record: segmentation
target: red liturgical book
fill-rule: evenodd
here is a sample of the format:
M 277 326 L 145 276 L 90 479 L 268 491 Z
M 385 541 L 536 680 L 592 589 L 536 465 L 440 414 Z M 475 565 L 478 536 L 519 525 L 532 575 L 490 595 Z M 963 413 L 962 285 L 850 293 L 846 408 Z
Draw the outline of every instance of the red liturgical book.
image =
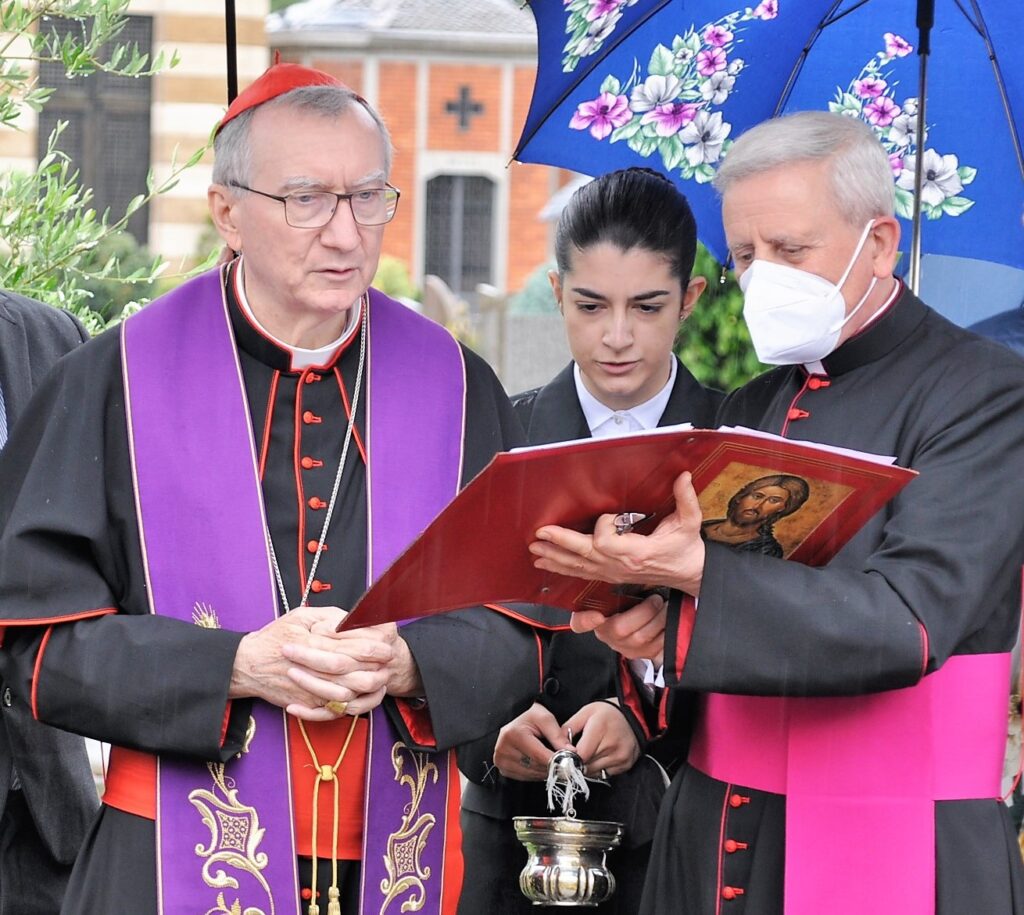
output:
M 892 459 L 782 438 L 746 429 L 706 430 L 677 425 L 627 437 L 590 439 L 526 448 L 498 454 L 369 589 L 342 625 L 346 629 L 416 616 L 420 617 L 487 603 L 535 603 L 572 610 L 596 609 L 610 615 L 635 604 L 645 596 L 638 588 L 577 579 L 535 569 L 528 547 L 540 527 L 551 523 L 589 533 L 601 514 L 633 512 L 648 516 L 633 529 L 644 534 L 674 509 L 673 483 L 682 472 L 691 470 L 704 517 L 703 536 L 747 551 L 762 552 L 814 565 L 824 565 L 858 529 L 917 474 L 892 464 Z

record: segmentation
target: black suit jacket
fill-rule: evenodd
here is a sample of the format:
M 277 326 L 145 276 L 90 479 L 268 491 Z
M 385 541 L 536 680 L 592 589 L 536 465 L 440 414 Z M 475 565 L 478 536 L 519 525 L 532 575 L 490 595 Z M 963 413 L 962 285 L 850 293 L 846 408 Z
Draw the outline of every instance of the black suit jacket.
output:
M 69 865 L 74 859 L 98 806 L 98 799 L 83 739 L 43 725 L 34 720 L 25 698 L 12 693 L 4 683 L 0 682 L 0 811 L 5 809 L 13 765 L 41 838 L 57 861 Z M 0 377 L 9 432 L 28 407 L 31 393 L 55 362 L 64 354 L 88 338 L 85 330 L 70 314 L 16 294 L 0 291 Z M 0 486 L 5 465 L 0 460 Z
M 553 637 L 546 659 L 542 692 L 536 699 L 562 723 L 586 703 L 617 695 L 617 656 L 591 634 L 558 633 Z M 463 793 L 463 808 L 495 818 L 508 818 L 515 815 L 542 815 L 546 807 L 543 784 L 505 779 L 491 765 L 497 732 L 458 749 L 460 767 L 470 780 Z M 591 437 L 577 394 L 572 362 L 546 385 L 511 398 L 531 446 Z M 646 762 L 616 779 L 615 809 L 582 808 L 584 818 L 626 820 L 630 812 L 637 813 L 629 840 L 638 844 L 649 841 L 655 819 L 643 802 L 656 803 L 663 788 L 659 777 L 652 775 Z M 682 364 L 678 362 L 676 378 L 659 427 L 688 422 L 700 428 L 713 427 L 716 410 L 725 395 L 702 386 Z M 660 739 L 645 749 L 670 771 L 685 754 L 689 728 L 674 728 L 672 740 Z M 674 703 L 671 712 L 674 721 L 689 714 L 688 702 L 684 696 Z M 646 738 L 638 732 L 638 738 L 643 746 Z

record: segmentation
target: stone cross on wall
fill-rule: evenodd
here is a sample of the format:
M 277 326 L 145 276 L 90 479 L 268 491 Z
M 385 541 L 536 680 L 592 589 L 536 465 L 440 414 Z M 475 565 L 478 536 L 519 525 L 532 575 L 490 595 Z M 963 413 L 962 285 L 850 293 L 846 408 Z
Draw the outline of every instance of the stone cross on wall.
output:
M 466 85 L 462 85 L 459 90 L 459 100 L 448 101 L 445 106 L 446 113 L 453 114 L 458 117 L 460 131 L 469 130 L 471 117 L 482 114 L 484 110 L 484 104 L 471 100 L 471 88 Z

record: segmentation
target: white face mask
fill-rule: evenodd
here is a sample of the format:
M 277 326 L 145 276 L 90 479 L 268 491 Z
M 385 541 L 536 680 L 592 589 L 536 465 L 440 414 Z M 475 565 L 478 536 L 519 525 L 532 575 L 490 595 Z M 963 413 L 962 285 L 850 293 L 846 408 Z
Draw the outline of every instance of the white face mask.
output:
M 767 364 L 800 364 L 821 360 L 835 349 L 843 328 L 853 318 L 872 292 L 878 278 L 873 277 L 867 291 L 848 315 L 841 290 L 863 248 L 875 220 L 871 220 L 865 227 L 851 259 L 838 283 L 834 284 L 820 276 L 793 267 L 760 260 L 753 261 L 738 280 L 744 295 L 743 315 L 759 360 Z

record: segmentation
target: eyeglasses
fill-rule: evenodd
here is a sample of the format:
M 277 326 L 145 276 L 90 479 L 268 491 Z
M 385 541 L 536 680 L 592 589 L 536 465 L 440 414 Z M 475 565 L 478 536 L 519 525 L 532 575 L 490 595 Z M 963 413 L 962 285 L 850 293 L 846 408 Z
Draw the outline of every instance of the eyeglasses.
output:
M 400 191 L 389 185 L 382 188 L 370 188 L 347 194 L 324 191 L 300 191 L 283 196 L 263 192 L 236 182 L 229 182 L 231 186 L 281 202 L 284 206 L 286 224 L 296 228 L 320 228 L 328 224 L 333 217 L 340 202 L 344 200 L 349 204 L 355 223 L 364 226 L 377 226 L 390 222 L 396 213 Z

